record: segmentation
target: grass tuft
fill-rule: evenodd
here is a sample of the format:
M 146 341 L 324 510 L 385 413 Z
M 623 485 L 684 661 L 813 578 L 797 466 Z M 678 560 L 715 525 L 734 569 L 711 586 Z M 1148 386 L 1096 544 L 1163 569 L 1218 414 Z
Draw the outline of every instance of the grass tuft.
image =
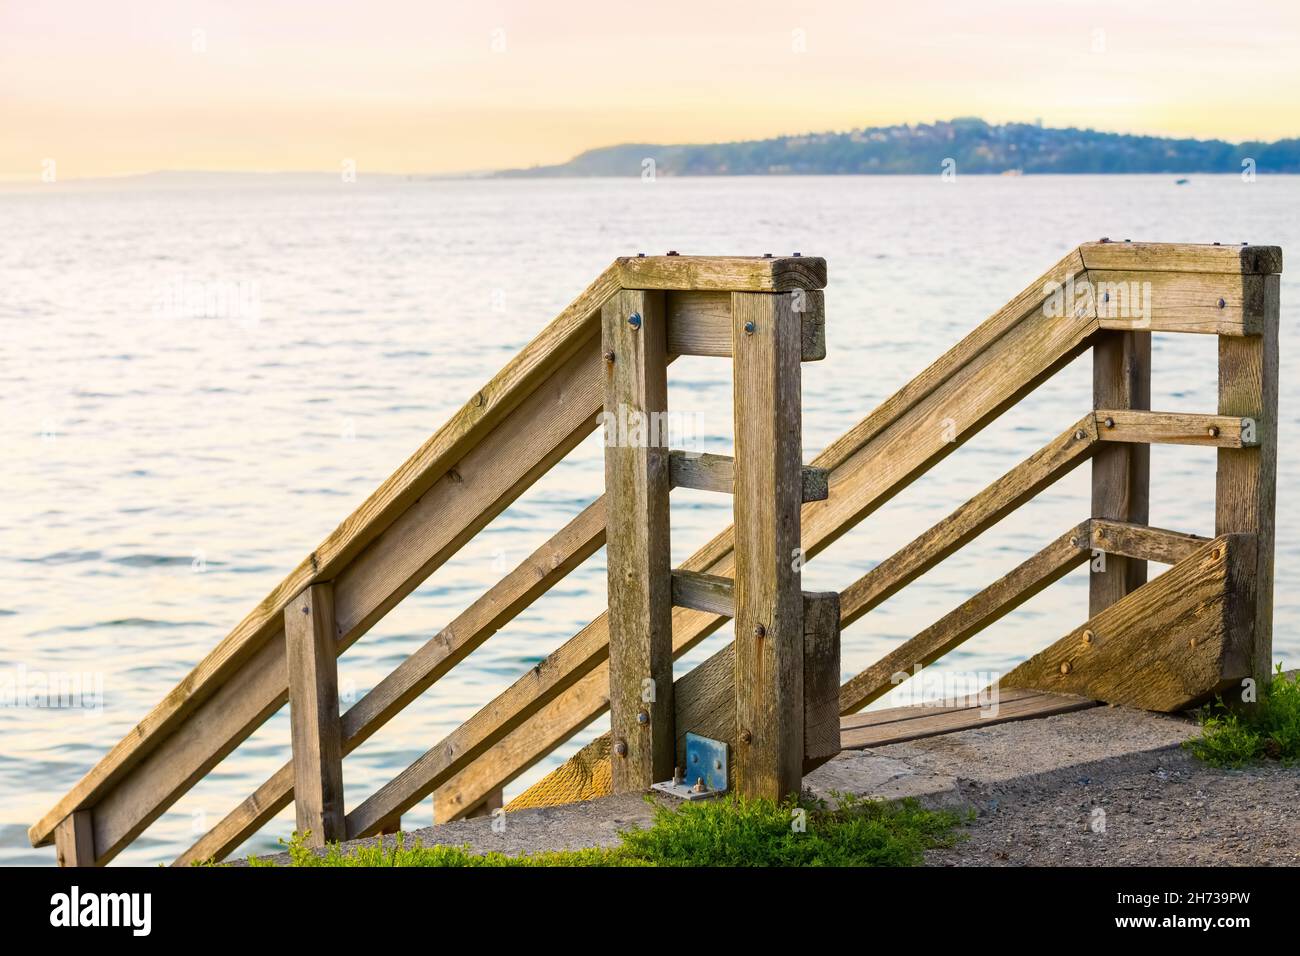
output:
M 848 867 L 917 865 L 928 848 L 953 845 L 959 816 L 951 812 L 924 810 L 915 801 L 885 802 L 835 795 L 840 805 L 833 809 L 822 802 L 804 803 L 740 799 L 734 796 L 673 807 L 658 805 L 650 828 L 623 832 L 620 846 L 509 857 L 499 853 L 474 854 L 466 847 L 407 845 L 402 833 L 387 847 L 381 841 L 345 850 L 336 843 L 320 854 L 308 848 L 298 833 L 286 844 L 292 866 L 331 867 L 521 867 L 698 866 L 714 867 L 823 866 Z M 250 866 L 273 866 L 271 862 L 250 857 Z
M 1249 710 L 1240 712 L 1229 708 L 1219 699 L 1201 712 L 1202 735 L 1183 743 L 1195 756 L 1211 766 L 1236 768 L 1265 759 L 1277 760 L 1288 765 L 1300 761 L 1300 673 L 1288 678 L 1279 663 L 1276 675 L 1270 685 L 1262 690 L 1258 702 Z

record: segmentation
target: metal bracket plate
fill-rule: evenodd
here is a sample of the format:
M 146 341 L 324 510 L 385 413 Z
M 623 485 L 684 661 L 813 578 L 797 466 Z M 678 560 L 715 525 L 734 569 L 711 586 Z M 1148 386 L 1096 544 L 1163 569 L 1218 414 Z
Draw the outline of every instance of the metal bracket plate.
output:
M 677 798 L 687 800 L 698 800 L 716 796 L 727 791 L 728 771 L 728 748 L 727 743 L 687 732 L 686 737 L 686 766 L 681 769 L 682 781 L 671 780 L 652 784 L 653 789 Z

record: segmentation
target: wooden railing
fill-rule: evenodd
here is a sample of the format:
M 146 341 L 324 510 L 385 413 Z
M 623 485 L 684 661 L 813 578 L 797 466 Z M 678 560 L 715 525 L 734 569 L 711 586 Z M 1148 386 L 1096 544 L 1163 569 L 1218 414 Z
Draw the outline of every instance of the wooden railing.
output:
M 805 559 L 815 556 L 1083 351 L 1094 348 L 1095 392 L 1091 410 L 1069 430 L 838 595 L 803 595 L 784 621 L 800 621 L 803 653 L 780 667 L 802 670 L 802 765 L 805 770 L 839 751 L 839 720 L 889 690 L 894 673 L 932 662 L 1099 551 L 1107 555 L 1106 573 L 1092 575 L 1089 622 L 1006 677 L 1003 686 L 1037 686 L 1168 710 L 1247 675 L 1268 679 L 1270 655 L 1279 249 L 1100 242 L 1074 251 L 805 467 L 784 452 L 780 467 Z M 763 369 L 767 388 L 789 388 L 734 347 L 748 320 L 761 329 L 781 309 L 798 318 L 798 360 L 824 356 L 824 261 L 812 258 L 707 258 L 668 256 L 618 260 L 292 573 L 30 832 L 34 846 L 57 841 L 61 862 L 86 865 L 108 861 L 290 698 L 295 756 L 176 861 L 219 860 L 295 800 L 299 825 L 320 840 L 388 832 L 414 803 L 433 792 L 437 819 L 466 816 L 499 803 L 501 789 L 607 709 L 612 687 L 689 650 L 739 612 L 740 661 L 757 652 L 752 618 L 745 618 L 745 554 L 775 553 L 750 530 L 774 528 L 782 509 L 771 498 L 772 517 L 740 516 L 741 550 L 727 528 L 656 587 L 657 632 L 614 645 L 650 655 L 634 667 L 611 663 L 611 632 L 626 633 L 602 614 L 350 813 L 341 804 L 341 759 L 604 543 L 612 511 L 599 498 L 338 718 L 333 660 L 593 429 L 613 379 L 601 320 L 641 308 L 662 314 L 664 364 L 677 354 L 731 356 L 739 388 L 746 369 Z M 1094 462 L 1092 517 L 872 667 L 838 687 L 838 629 L 863 615 L 1086 459 Z M 1216 536 L 1212 542 L 1147 527 L 1146 442 L 1211 444 L 1219 455 Z M 749 728 L 736 648 L 731 645 L 671 685 L 672 721 L 657 713 L 644 723 L 652 739 L 693 730 L 737 744 Z M 1216 416 L 1148 412 L 1150 331 L 1219 334 L 1220 400 Z M 604 735 L 510 805 L 557 803 L 614 789 L 611 736 Z M 724 490 L 739 482 L 762 435 L 745 438 L 738 417 L 736 461 L 666 457 L 667 483 Z M 620 785 L 639 786 L 667 760 L 661 750 Z M 1119 301 L 1136 283 L 1150 292 L 1138 318 Z M 1175 562 L 1170 572 L 1144 587 L 1146 560 Z M 1126 660 L 1148 661 L 1159 679 L 1135 679 Z M 637 711 L 614 716 L 624 745 Z M 767 414 L 746 420 L 744 428 L 773 428 Z M 771 760 L 789 760 L 787 746 L 768 749 Z

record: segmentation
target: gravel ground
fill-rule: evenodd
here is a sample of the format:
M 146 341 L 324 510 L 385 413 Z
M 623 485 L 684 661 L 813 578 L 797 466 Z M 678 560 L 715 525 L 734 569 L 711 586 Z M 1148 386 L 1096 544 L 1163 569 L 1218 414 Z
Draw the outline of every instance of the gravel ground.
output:
M 1063 865 L 1140 865 L 1173 866 L 1300 865 L 1300 769 L 1268 765 L 1241 770 L 1217 770 L 1205 767 L 1182 750 L 1167 750 L 1078 768 L 1078 774 L 1060 773 L 990 784 L 960 779 L 959 791 L 978 816 L 960 831 L 965 838 L 957 847 L 927 853 L 928 866 Z

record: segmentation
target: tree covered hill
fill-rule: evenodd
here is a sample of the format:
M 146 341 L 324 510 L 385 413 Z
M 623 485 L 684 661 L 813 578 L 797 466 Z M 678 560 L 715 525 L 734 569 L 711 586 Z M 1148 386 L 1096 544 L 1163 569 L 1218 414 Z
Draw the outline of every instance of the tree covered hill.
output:
M 651 167 L 656 175 L 682 176 L 725 175 L 927 174 L 940 174 L 950 159 L 959 174 L 1043 173 L 1240 173 L 1245 160 L 1252 160 L 1259 173 L 1300 173 L 1300 139 L 1234 144 L 1219 140 L 1176 139 L 1024 124 L 993 125 L 974 117 L 930 124 L 889 126 L 728 143 L 685 145 L 626 144 L 590 150 L 563 164 L 497 172 L 501 177 L 638 176 Z

